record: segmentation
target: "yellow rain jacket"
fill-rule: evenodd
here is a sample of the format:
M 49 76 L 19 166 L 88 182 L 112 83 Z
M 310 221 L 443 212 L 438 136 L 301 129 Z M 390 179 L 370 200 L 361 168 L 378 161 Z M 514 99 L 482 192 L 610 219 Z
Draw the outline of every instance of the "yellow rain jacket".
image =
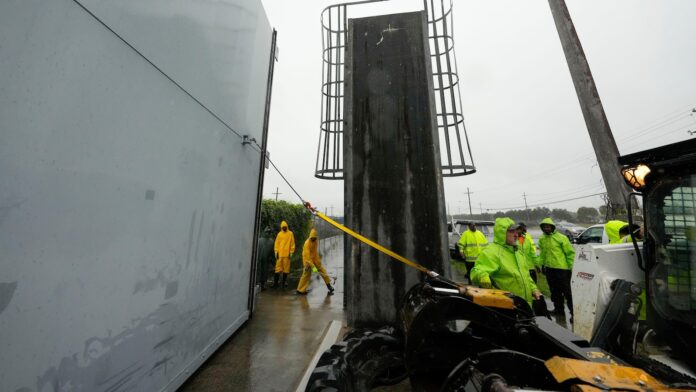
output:
M 494 227 L 494 242 L 485 248 L 479 256 L 471 275 L 473 282 L 483 287 L 493 285 L 499 289 L 509 291 L 518 296 L 525 299 L 530 305 L 534 299 L 533 292 L 538 291 L 537 287 L 530 276 L 525 257 L 520 249 L 506 244 L 506 233 L 509 227 L 515 223 L 511 218 L 497 218 Z
M 295 251 L 295 242 L 293 233 L 288 229 L 286 232 L 282 231 L 282 227 L 289 227 L 285 221 L 281 221 L 281 231 L 277 235 L 274 245 L 274 250 L 279 258 L 288 257 Z
M 540 252 L 539 260 L 541 265 L 550 268 L 559 269 L 572 270 L 575 256 L 575 252 L 567 236 L 555 231 L 555 223 L 549 218 L 545 218 L 539 225 L 548 224 L 554 228 L 551 234 L 542 234 L 538 241 Z
M 488 242 L 484 235 L 481 231 L 477 230 L 474 232 L 468 229 L 462 234 L 458 242 L 458 246 L 461 254 L 465 257 L 467 262 L 476 262 L 477 259 L 482 250 L 488 245 Z
M 319 241 L 316 229 L 312 229 L 308 238 L 303 245 L 302 257 L 304 270 L 299 281 L 297 291 L 301 293 L 306 293 L 310 284 L 311 275 L 313 270 L 319 273 L 326 284 L 329 285 L 331 280 L 325 269 L 321 263 L 321 259 L 318 252 L 318 247 Z M 315 241 L 311 241 L 312 237 L 317 239 Z
M 319 244 L 317 232 L 315 229 L 311 229 L 308 239 L 304 242 L 302 254 L 303 264 L 304 267 L 313 267 L 317 265 L 321 265 L 321 261 L 320 257 L 318 253 L 318 244 Z M 311 238 L 316 238 L 316 241 L 311 241 Z

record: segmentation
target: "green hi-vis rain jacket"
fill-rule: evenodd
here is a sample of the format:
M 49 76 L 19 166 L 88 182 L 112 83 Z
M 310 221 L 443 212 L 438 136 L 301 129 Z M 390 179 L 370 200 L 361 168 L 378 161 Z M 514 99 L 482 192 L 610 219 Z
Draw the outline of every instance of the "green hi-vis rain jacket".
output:
M 529 270 L 532 270 L 539 266 L 539 257 L 536 252 L 537 250 L 535 243 L 532 237 L 529 233 L 525 233 L 523 244 L 519 245 L 526 260 L 526 264 Z
M 575 256 L 575 252 L 568 238 L 564 235 L 555 231 L 556 224 L 549 218 L 545 218 L 539 225 L 548 224 L 554 227 L 552 234 L 542 234 L 538 241 L 540 252 L 540 264 L 548 268 L 572 270 Z
M 494 242 L 486 247 L 480 254 L 472 271 L 471 276 L 474 283 L 480 285 L 486 282 L 492 282 L 495 287 L 499 289 L 509 291 L 518 296 L 525 299 L 530 305 L 534 299 L 532 293 L 538 290 L 532 279 L 526 264 L 526 260 L 520 249 L 506 244 L 506 233 L 508 228 L 515 223 L 509 218 L 497 218 L 494 227 Z
M 460 253 L 465 257 L 467 262 L 476 262 L 479 254 L 488 244 L 488 242 L 484 235 L 481 231 L 477 230 L 474 232 L 468 229 L 461 235 L 458 245 Z
M 628 223 L 623 221 L 617 220 L 608 221 L 605 225 L 605 229 L 607 236 L 609 240 L 609 244 L 617 244 L 621 243 L 621 238 L 619 232 L 621 228 L 628 225 Z

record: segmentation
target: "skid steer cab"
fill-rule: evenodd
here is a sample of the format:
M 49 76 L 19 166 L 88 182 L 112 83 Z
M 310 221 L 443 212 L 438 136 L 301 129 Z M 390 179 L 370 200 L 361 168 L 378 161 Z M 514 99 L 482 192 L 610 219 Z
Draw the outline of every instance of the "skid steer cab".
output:
M 641 252 L 637 252 L 636 267 L 643 276 L 645 284 L 644 294 L 639 299 L 640 305 L 644 307 L 645 322 L 640 322 L 634 334 L 633 341 L 643 342 L 643 354 L 648 359 L 691 374 L 696 373 L 696 139 L 690 140 L 620 157 L 618 162 L 623 165 L 622 176 L 636 192 L 628 196 L 627 206 L 632 207 L 642 197 L 644 224 L 644 239 Z M 631 241 L 637 251 L 640 244 L 633 237 Z M 639 343 L 632 343 L 635 351 Z M 629 213 L 629 222 L 633 217 Z

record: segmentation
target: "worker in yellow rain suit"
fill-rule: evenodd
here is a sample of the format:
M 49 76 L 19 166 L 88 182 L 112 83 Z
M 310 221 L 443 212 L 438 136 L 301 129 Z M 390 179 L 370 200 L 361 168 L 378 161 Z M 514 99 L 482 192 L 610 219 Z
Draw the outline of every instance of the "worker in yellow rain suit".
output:
M 282 286 L 287 288 L 287 277 L 290 271 L 290 259 L 295 250 L 295 242 L 293 233 L 290 231 L 286 222 L 282 220 L 281 225 L 281 231 L 277 234 L 274 245 L 274 249 L 276 260 L 274 282 L 272 286 L 273 288 L 278 287 L 278 281 L 281 274 L 282 274 Z
M 478 257 L 481 252 L 489 243 L 485 236 L 481 231 L 477 230 L 476 226 L 474 222 L 470 222 L 468 225 L 468 230 L 464 231 L 457 244 L 464 263 L 466 267 L 466 278 L 471 282 L 471 272 L 474 267 Z M 461 263 L 455 261 L 455 268 L 461 272 L 462 272 Z
M 524 299 L 532 306 L 532 301 L 541 299 L 542 295 L 529 274 L 526 259 L 518 245 L 518 233 L 513 220 L 509 218 L 496 218 L 494 229 L 494 242 L 483 250 L 480 254 L 471 275 L 473 283 L 485 288 L 496 288 L 508 291 Z
M 334 289 L 330 283 L 330 278 L 322 264 L 318 249 L 319 240 L 316 229 L 312 229 L 308 238 L 303 245 L 302 257 L 304 269 L 297 288 L 296 293 L 302 295 L 306 295 L 308 291 L 307 289 L 309 285 L 313 269 L 316 269 L 323 279 L 326 285 L 330 295 L 334 293 Z

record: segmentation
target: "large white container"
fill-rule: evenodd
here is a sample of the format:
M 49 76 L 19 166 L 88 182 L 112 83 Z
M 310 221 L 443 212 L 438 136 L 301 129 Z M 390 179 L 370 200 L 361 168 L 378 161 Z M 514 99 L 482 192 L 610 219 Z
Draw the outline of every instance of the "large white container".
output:
M 260 174 L 260 154 L 242 141 L 234 132 L 262 141 L 272 32 L 259 0 L 180 1 L 142 0 L 3 0 L 0 4 L 0 391 L 152 391 L 176 389 L 208 356 L 248 318 L 255 216 Z

